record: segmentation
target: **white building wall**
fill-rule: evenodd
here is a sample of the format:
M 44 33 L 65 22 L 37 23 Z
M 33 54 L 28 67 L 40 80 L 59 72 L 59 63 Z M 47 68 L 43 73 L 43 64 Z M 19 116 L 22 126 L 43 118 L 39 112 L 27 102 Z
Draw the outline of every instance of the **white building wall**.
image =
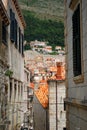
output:
M 65 86 L 65 82 L 63 81 L 50 80 L 48 81 L 49 87 L 49 129 L 51 130 L 55 130 L 53 129 L 64 130 L 62 129 L 66 128 L 66 112 L 64 110 L 64 105 L 65 91 L 66 91 Z
M 9 78 L 8 95 L 8 101 L 9 101 L 8 103 L 10 112 L 9 115 L 9 119 L 11 122 L 9 126 L 9 130 L 13 130 L 11 129 L 17 130 L 15 129 L 20 128 L 21 123 L 22 125 L 23 119 L 23 113 L 21 105 L 22 106 L 23 89 L 24 85 L 24 58 L 22 54 L 20 53 L 19 52 L 19 32 L 17 35 L 17 44 L 18 48 L 16 48 L 15 43 L 12 43 L 10 39 L 10 24 L 8 27 L 8 55 L 9 67 L 11 71 L 12 69 L 13 74 L 11 78 Z M 21 21 L 19 15 L 18 17 L 18 13 L 13 2 L 13 0 L 9 0 L 8 3 L 7 13 L 8 13 L 10 19 L 10 9 L 12 9 L 12 10 L 15 14 L 15 19 L 17 20 L 18 28 L 18 30 L 20 26 L 21 31 L 22 35 L 24 32 L 24 28 Z M 12 91 L 11 93 L 10 86 L 10 82 L 12 82 Z M 14 97 L 15 91 L 15 86 L 16 88 L 16 94 Z M 10 100 L 10 95 L 12 92 L 12 96 Z
M 64 82 L 62 83 L 58 83 L 57 86 L 58 84 L 58 89 L 57 94 L 58 92 L 58 98 L 57 96 L 58 100 L 58 130 L 63 130 L 63 128 L 66 128 L 66 111 L 64 109 L 64 99 L 66 96 L 66 92 L 64 91 L 66 91 L 65 87 L 65 83 Z
M 67 87 L 67 96 L 68 102 L 69 102 L 72 104 L 67 106 L 67 114 L 68 112 L 67 119 L 67 130 L 86 130 L 87 126 L 87 118 L 86 120 L 87 113 L 86 109 L 87 109 L 86 103 L 87 99 L 87 28 L 86 30 L 87 22 L 87 1 L 83 0 L 79 0 L 81 3 L 81 25 L 82 41 L 81 45 L 82 49 L 82 65 L 84 81 L 81 83 L 76 83 L 74 82 L 73 69 L 73 53 L 72 48 L 73 50 L 72 32 L 72 21 L 73 9 L 72 11 L 69 7 L 69 3 L 70 5 L 71 0 L 67 0 L 66 2 L 65 0 L 66 8 L 66 12 L 65 17 L 66 21 L 65 22 L 65 37 L 67 52 L 67 59 L 66 57 L 67 65 Z

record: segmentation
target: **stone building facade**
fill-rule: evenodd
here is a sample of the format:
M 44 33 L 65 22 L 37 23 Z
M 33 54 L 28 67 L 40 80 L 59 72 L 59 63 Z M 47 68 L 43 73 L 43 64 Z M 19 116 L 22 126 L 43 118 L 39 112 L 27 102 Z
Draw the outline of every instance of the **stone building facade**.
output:
M 83 0 L 65 0 L 65 36 L 66 54 L 66 64 L 67 62 L 66 69 L 67 73 L 66 74 L 66 90 L 67 88 L 66 95 L 66 101 L 65 99 L 66 105 L 67 117 L 67 121 L 66 126 L 67 124 L 67 130 L 86 130 L 87 128 L 87 31 L 86 27 L 87 23 L 87 1 Z
M 0 130 L 8 129 L 10 130 L 15 129 L 13 130 L 17 129 L 17 126 L 21 124 L 21 113 L 23 113 L 20 109 L 21 105 L 22 95 L 23 90 L 24 72 L 24 64 L 23 45 L 23 39 L 25 23 L 17 0 L 1 0 L 0 3 L 0 74 L 1 72 L 0 81 L 1 79 L 0 86 L 1 89 L 0 96 L 1 103 L 0 108 Z M 3 90 L 3 94 L 5 95 L 3 98 L 2 92 Z M 2 100 L 5 98 L 6 101 Z M 7 97 L 4 97 L 6 96 L 7 94 Z M 2 126 L 3 123 L 3 128 Z
M 9 25 L 10 22 L 9 17 L 7 13 L 3 3 L 2 2 L 1 0 L 0 2 L 0 130 L 4 129 L 9 125 L 5 122 L 7 122 L 7 113 L 6 109 L 7 105 L 7 97 L 8 99 L 7 90 L 7 83 L 8 79 L 5 75 L 5 73 L 7 70 L 9 66 L 8 61 L 8 52 L 7 47 L 5 43 L 6 43 L 6 32 L 5 27 Z
M 49 108 L 48 106 L 49 110 L 49 130 L 55 130 L 53 129 L 58 130 L 66 130 L 66 111 L 64 107 L 64 99 L 66 94 L 65 92 L 66 90 L 65 85 L 65 81 L 63 80 L 48 80 L 49 88 Z
M 35 95 L 34 94 L 33 108 L 33 113 L 34 125 L 34 129 L 37 130 L 37 129 L 40 130 L 49 130 L 48 127 L 49 129 L 48 124 L 49 126 L 48 121 L 48 111 L 47 113 L 48 110 L 43 108 L 43 107 Z

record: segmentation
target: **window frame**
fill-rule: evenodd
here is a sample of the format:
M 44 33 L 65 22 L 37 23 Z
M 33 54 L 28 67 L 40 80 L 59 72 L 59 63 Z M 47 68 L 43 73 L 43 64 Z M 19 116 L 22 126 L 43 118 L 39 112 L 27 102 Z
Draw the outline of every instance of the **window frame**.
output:
M 83 54 L 82 41 L 82 25 L 81 27 L 82 21 L 82 12 L 81 14 L 82 8 L 82 1 L 80 0 L 71 0 L 69 7 L 70 7 L 70 8 L 73 12 L 74 15 L 74 13 L 76 10 L 78 5 L 80 5 L 80 39 L 81 53 L 81 74 L 80 74 L 76 76 L 75 77 L 73 72 L 73 79 L 76 84 L 84 82 L 83 68 L 83 61 L 82 63 L 83 59 Z M 72 18 L 73 16 L 72 14 Z M 73 30 L 73 27 L 72 28 Z M 73 32 L 72 31 L 72 33 L 73 33 Z M 73 44 L 73 43 L 72 42 L 72 44 Z M 73 71 L 74 73 L 74 70 Z
M 72 28 L 73 36 L 73 71 L 74 77 L 81 75 L 82 71 L 81 62 L 81 34 L 80 21 L 81 23 L 80 16 L 80 12 L 81 14 L 80 9 L 80 5 L 79 3 L 76 9 L 73 13 L 72 20 L 72 26 L 73 30 Z
M 11 8 L 10 10 L 10 39 L 12 43 L 15 43 L 15 14 Z
M 2 43 L 4 43 L 4 45 L 7 45 L 7 27 L 4 22 L 3 20 L 2 22 Z

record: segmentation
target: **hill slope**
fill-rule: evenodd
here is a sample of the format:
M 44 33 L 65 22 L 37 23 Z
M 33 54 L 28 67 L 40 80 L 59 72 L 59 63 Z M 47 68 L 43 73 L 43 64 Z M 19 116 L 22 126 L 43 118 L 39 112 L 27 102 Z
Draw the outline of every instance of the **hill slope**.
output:
M 56 45 L 64 46 L 64 32 L 63 15 L 63 0 L 19 0 L 20 5 L 22 9 L 22 10 L 26 23 L 27 26 L 25 30 L 25 40 L 29 41 L 28 42 L 36 40 L 43 41 L 49 42 L 48 43 L 49 46 L 50 44 L 53 48 L 54 49 Z
M 21 8 L 25 10 L 29 10 L 30 11 L 35 12 L 36 16 L 42 19 L 49 19 L 53 20 L 51 19 L 56 20 L 63 20 L 64 5 L 63 1 L 65 0 L 18 0 L 20 5 L 21 5 Z

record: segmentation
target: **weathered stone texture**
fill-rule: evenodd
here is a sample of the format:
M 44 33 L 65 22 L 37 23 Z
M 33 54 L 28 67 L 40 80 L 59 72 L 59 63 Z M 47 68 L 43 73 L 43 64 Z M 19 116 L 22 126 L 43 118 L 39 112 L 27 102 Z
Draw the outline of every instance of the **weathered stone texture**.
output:
M 87 115 L 87 111 L 82 107 L 81 106 L 82 101 L 87 101 L 87 31 L 86 27 L 87 25 L 87 1 L 85 0 L 77 0 L 81 2 L 81 27 L 80 25 L 81 31 L 81 39 L 82 37 L 81 46 L 81 51 L 82 57 L 81 55 L 82 61 L 82 68 L 84 80 L 82 83 L 75 83 L 74 79 L 73 68 L 73 40 L 72 31 L 73 33 L 72 26 L 72 17 L 75 7 L 72 11 L 72 9 L 70 9 L 70 3 L 72 0 L 68 0 L 65 2 L 66 8 L 66 9 L 65 26 L 65 33 L 66 35 L 65 35 L 66 47 L 68 48 L 67 53 L 68 51 L 66 58 L 68 71 L 67 72 L 67 81 L 68 79 L 67 87 L 68 87 L 67 91 L 68 95 L 68 99 L 73 100 L 71 101 L 72 103 L 70 104 L 74 104 L 79 102 L 79 106 L 73 106 L 67 105 L 70 107 L 67 110 L 67 119 L 68 123 L 67 128 L 69 130 L 86 130 L 87 128 L 87 118 L 86 120 Z M 86 102 L 85 104 L 83 103 L 85 106 L 86 108 Z M 67 33 L 66 31 L 67 29 Z M 69 121 L 68 119 L 69 117 Z M 76 0 L 73 0 L 74 1 Z

